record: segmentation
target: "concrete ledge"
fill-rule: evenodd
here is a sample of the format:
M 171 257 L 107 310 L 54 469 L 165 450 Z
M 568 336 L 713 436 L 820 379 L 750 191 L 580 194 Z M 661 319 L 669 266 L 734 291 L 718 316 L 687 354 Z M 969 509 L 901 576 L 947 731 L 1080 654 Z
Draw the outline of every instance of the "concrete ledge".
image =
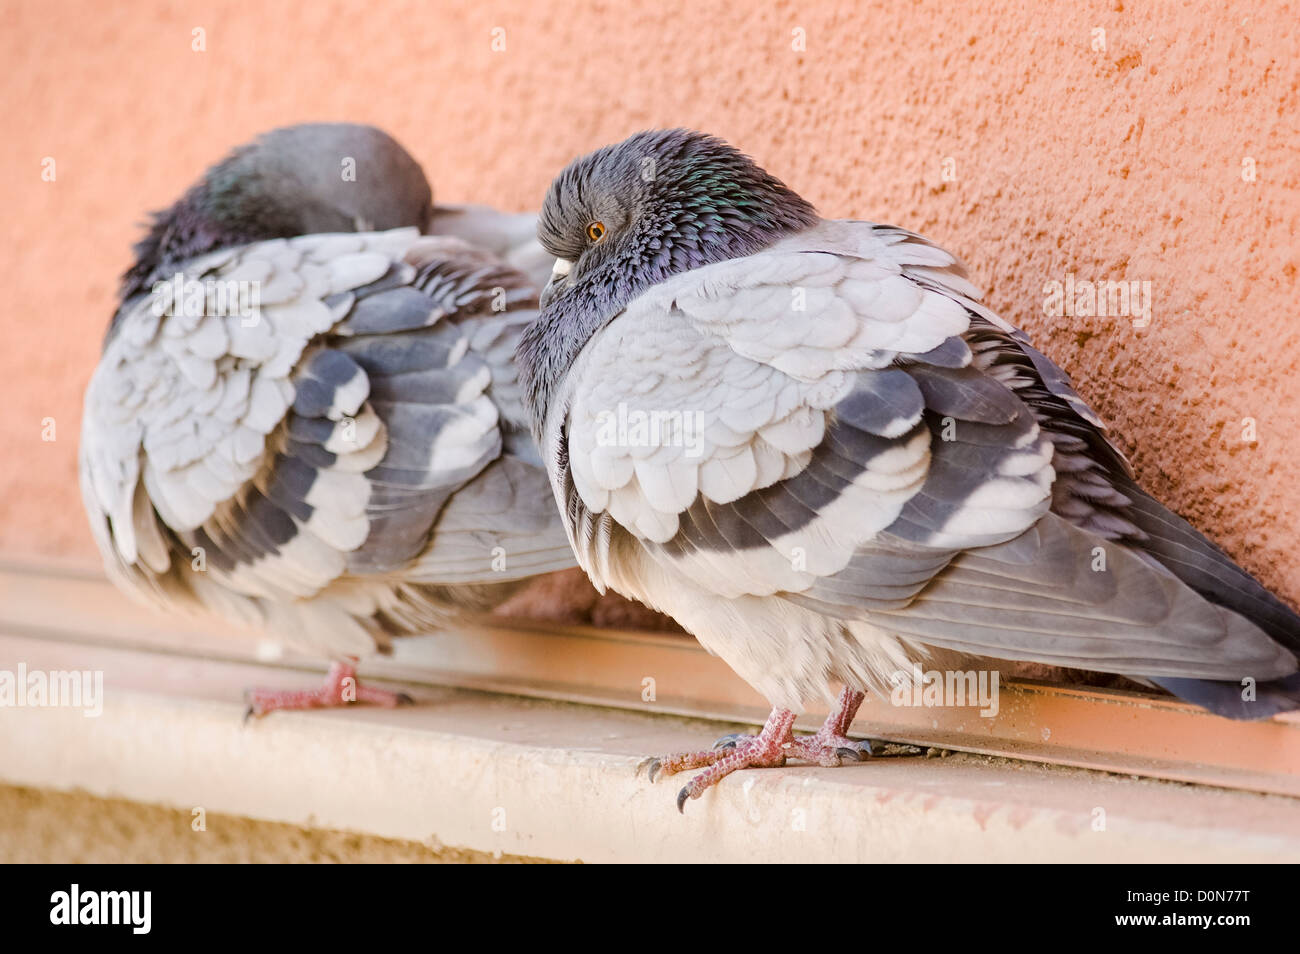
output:
M 312 686 L 315 673 L 0 635 L 0 669 L 22 661 L 31 669 L 104 671 L 103 715 L 89 719 L 73 708 L 0 708 L 0 776 L 5 782 L 159 804 L 189 814 L 195 809 L 473 850 L 565 860 L 672 862 L 997 862 L 1300 861 L 1300 800 L 959 754 L 948 758 L 886 757 L 838 770 L 801 766 L 737 773 L 678 815 L 673 802 L 678 778 L 651 785 L 634 773 L 643 755 L 701 746 L 730 728 L 723 724 L 456 690 L 409 687 L 423 705 L 396 711 L 365 709 L 280 714 L 243 726 L 241 691 L 249 685 Z
M 1260 722 L 1233 722 L 1160 694 L 1014 680 L 1001 683 L 997 715 L 987 718 L 970 707 L 900 706 L 877 694 L 869 694 L 855 721 L 854 731 L 901 743 L 1003 758 L 1300 797 L 1300 712 Z M 377 677 L 413 683 L 761 726 L 770 709 L 765 700 L 693 639 L 683 636 L 488 617 L 396 642 L 392 656 L 367 660 L 367 671 Z M 95 568 L 0 559 L 0 633 L 60 642 L 220 660 L 309 670 L 321 667 L 318 659 L 260 652 L 256 633 L 234 629 L 214 618 L 159 613 L 128 600 Z M 801 717 L 799 727 L 811 732 L 821 725 L 826 710 L 815 706 Z
M 88 865 L 153 864 L 509 864 L 553 863 L 548 860 L 489 854 L 363 834 L 252 819 L 220 813 L 207 813 L 202 834 L 194 832 L 191 813 L 122 799 L 96 797 L 83 792 L 66 792 L 0 784 L 0 864 Z M 171 884 L 168 874 L 158 874 L 154 883 Z

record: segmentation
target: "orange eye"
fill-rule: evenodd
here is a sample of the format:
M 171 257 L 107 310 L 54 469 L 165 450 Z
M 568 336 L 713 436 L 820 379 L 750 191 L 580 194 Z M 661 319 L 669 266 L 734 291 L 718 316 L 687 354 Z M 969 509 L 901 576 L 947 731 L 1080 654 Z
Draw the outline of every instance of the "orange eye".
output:
M 597 221 L 589 223 L 586 229 L 586 234 L 590 241 L 594 243 L 599 242 L 603 237 L 606 231 L 603 223 Z

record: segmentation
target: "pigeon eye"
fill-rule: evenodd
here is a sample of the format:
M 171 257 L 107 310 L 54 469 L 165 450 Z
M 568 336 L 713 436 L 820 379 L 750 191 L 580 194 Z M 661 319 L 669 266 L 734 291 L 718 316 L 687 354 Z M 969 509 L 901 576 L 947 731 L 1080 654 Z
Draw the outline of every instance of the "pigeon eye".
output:
M 604 224 L 598 221 L 593 221 L 586 226 L 586 234 L 589 240 L 593 243 L 597 243 L 604 237 L 606 230 Z

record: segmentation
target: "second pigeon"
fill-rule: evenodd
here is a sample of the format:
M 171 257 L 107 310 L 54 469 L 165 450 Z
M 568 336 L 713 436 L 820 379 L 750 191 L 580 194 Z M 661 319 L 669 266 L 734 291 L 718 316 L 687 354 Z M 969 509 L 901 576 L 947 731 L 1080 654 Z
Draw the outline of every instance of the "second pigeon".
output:
M 201 609 L 269 632 L 283 643 L 334 661 L 325 686 L 310 692 L 252 691 L 251 713 L 365 701 L 393 706 L 399 697 L 355 684 L 354 662 L 400 635 L 427 629 L 459 612 L 494 607 L 530 576 L 568 567 L 574 560 L 526 424 L 512 359 L 519 333 L 536 315 L 536 283 L 505 260 L 536 264 L 531 217 L 435 206 L 420 166 L 390 136 L 369 126 L 313 124 L 278 129 L 235 151 L 157 219 L 139 246 L 85 399 L 80 461 L 82 496 L 109 575 L 122 588 L 159 606 Z M 471 239 L 422 236 L 428 226 Z

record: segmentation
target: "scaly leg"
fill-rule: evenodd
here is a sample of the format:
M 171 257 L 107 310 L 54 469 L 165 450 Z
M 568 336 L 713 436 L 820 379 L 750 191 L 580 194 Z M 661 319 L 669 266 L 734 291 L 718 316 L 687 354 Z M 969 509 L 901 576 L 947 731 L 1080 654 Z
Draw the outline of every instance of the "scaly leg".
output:
M 847 738 L 848 730 L 860 706 L 865 698 L 865 694 L 845 686 L 841 691 L 835 709 L 829 714 L 822 727 L 813 735 L 789 738 L 786 747 L 787 757 L 808 761 L 826 767 L 836 767 L 847 761 L 862 761 L 874 755 L 873 744 L 870 740 L 857 741 Z M 748 734 L 734 734 L 721 737 L 714 745 L 719 748 L 731 748 L 740 740 L 751 738 Z
M 841 765 L 846 761 L 863 761 L 873 755 L 873 744 L 870 740 L 856 741 L 848 738 L 847 733 L 856 714 L 865 697 L 864 693 L 852 689 L 846 686 L 841 692 L 835 709 L 815 734 L 796 738 L 788 747 L 788 754 L 792 757 L 829 767 Z

